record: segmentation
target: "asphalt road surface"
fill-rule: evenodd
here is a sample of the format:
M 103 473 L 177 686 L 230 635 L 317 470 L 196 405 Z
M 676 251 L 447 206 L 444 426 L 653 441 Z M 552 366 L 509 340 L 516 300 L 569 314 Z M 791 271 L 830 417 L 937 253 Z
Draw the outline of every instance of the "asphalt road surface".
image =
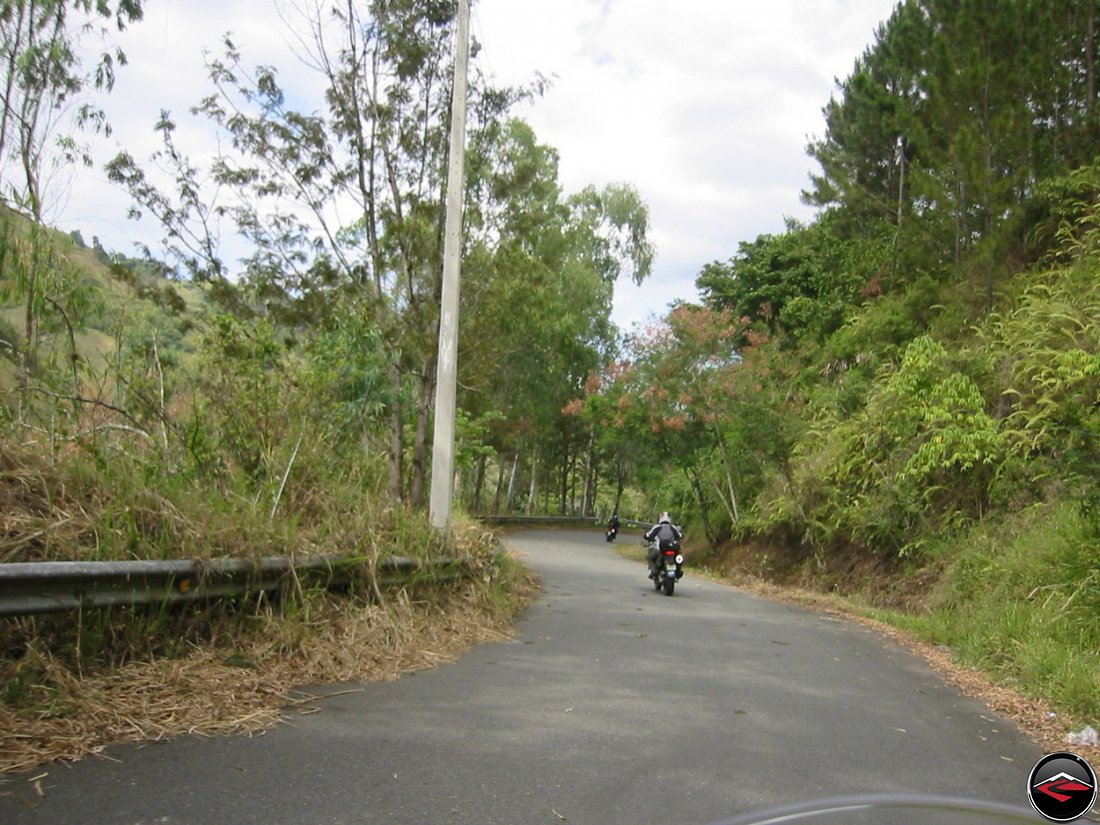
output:
M 1041 752 L 1008 721 L 944 684 L 922 661 L 869 629 L 843 620 L 764 600 L 693 576 L 689 565 L 672 598 L 654 591 L 642 564 L 615 555 L 599 532 L 528 531 L 511 536 L 506 543 L 540 573 L 544 592 L 520 620 L 516 639 L 478 646 L 457 662 L 323 700 L 319 714 L 296 716 L 262 736 L 180 740 L 144 747 L 120 747 L 68 767 L 50 766 L 42 798 L 15 792 L 0 799 L 0 823 L 162 825 L 324 825 L 458 823 L 613 825 L 712 823 L 748 810 L 827 796 L 889 792 L 930 793 L 992 800 L 1026 806 L 1026 778 Z

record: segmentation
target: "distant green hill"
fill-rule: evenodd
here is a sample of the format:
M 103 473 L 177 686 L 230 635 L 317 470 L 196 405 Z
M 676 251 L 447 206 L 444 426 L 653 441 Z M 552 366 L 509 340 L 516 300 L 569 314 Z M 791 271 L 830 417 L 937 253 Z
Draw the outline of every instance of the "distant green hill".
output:
M 106 251 L 97 241 L 89 247 L 79 233 L 66 234 L 50 228 L 34 227 L 26 217 L 7 209 L 0 214 L 0 390 L 10 391 L 16 384 L 21 351 L 25 348 L 29 270 L 37 259 L 40 285 L 37 373 L 41 376 L 50 369 L 71 372 L 68 363 L 75 360 L 82 364 L 82 379 L 95 383 L 105 381 L 109 366 L 117 357 L 120 346 L 134 346 L 140 336 L 156 340 L 159 358 L 177 361 L 194 352 L 198 341 L 197 322 L 206 301 L 199 286 L 169 279 L 144 262 Z

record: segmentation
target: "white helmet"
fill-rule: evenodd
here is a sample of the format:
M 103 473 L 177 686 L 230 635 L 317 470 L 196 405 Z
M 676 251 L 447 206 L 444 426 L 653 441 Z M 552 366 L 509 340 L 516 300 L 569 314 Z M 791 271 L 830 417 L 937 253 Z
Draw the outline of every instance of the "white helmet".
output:
M 666 512 L 661 512 L 659 519 L 659 523 L 670 523 L 670 515 Z

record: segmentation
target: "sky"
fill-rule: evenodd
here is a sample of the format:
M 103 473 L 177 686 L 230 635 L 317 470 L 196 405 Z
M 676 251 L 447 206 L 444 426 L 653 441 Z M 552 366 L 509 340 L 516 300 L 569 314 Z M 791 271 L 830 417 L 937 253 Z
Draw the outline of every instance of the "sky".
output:
M 825 135 L 822 110 L 893 9 L 896 0 L 474 0 L 470 32 L 482 46 L 477 61 L 501 85 L 526 83 L 539 73 L 553 81 L 544 95 L 514 111 L 532 126 L 540 142 L 558 149 L 560 182 L 566 194 L 609 183 L 631 183 L 648 206 L 656 258 L 651 276 L 638 288 L 623 277 L 616 286 L 612 319 L 627 331 L 677 300 L 698 300 L 694 279 L 705 264 L 734 256 L 740 243 L 783 230 L 787 218 L 810 220 L 814 213 L 799 200 L 816 166 L 805 150 L 809 141 Z M 158 147 L 153 125 L 161 109 L 170 110 L 179 127 L 175 138 L 198 161 L 217 150 L 210 129 L 187 111 L 210 91 L 203 68 L 203 48 L 218 52 L 221 33 L 232 32 L 248 64 L 275 64 L 284 83 L 310 95 L 310 79 L 295 54 L 296 43 L 277 10 L 292 0 L 147 0 L 144 20 L 115 38 L 130 60 L 104 104 L 115 130 L 112 138 L 96 140 L 93 148 L 100 163 L 124 147 L 141 163 Z M 79 229 L 87 241 L 96 236 L 106 248 L 132 255 L 138 242 L 156 246 L 156 228 L 127 220 L 128 197 L 96 169 L 76 173 L 55 208 L 55 224 L 67 230 Z

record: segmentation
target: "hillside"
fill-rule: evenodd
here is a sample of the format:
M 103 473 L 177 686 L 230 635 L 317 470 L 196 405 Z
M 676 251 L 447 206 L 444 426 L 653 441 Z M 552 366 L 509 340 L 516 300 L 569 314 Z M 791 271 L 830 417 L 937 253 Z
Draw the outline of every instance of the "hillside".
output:
M 58 369 L 72 373 L 73 364 L 80 364 L 78 379 L 82 392 L 111 397 L 117 390 L 115 373 L 121 350 L 134 346 L 143 334 L 155 332 L 159 357 L 172 362 L 193 354 L 197 349 L 202 312 L 206 303 L 202 290 L 190 283 L 169 280 L 144 262 L 108 252 L 97 244 L 89 248 L 79 234 L 68 236 L 47 228 L 36 228 L 21 215 L 5 209 L 0 224 L 5 277 L 0 295 L 0 390 L 11 392 L 15 385 L 20 354 L 25 345 L 27 325 L 26 286 L 35 256 L 40 273 L 37 285 L 37 374 Z

